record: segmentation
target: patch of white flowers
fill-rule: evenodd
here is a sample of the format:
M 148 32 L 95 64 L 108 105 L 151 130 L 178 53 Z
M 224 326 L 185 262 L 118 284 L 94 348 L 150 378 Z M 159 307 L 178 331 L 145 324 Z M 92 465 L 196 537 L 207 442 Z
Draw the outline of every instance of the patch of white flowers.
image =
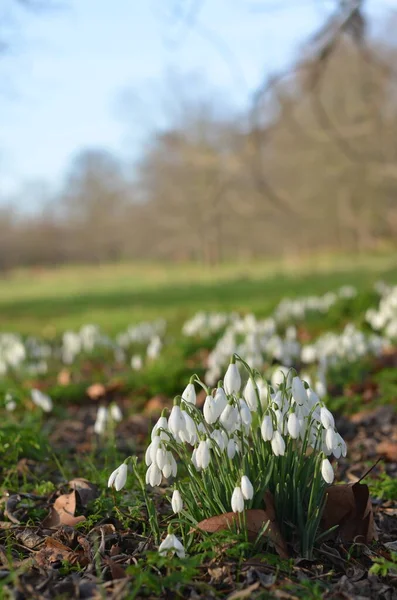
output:
M 237 356 L 232 358 L 223 379 L 216 388 L 210 389 L 194 375 L 180 397 L 176 398 L 167 419 L 165 410 L 152 430 L 150 443 L 145 454 L 146 472 L 146 483 L 152 487 L 159 486 L 165 480 L 174 479 L 174 489 L 171 500 L 173 512 L 182 515 L 193 523 L 212 516 L 230 511 L 241 513 L 246 509 L 263 507 L 265 490 L 270 490 L 274 497 L 278 520 L 285 536 L 290 539 L 293 531 L 299 530 L 303 551 L 307 554 L 311 550 L 320 520 L 327 486 L 333 482 L 334 472 L 330 459 L 346 456 L 346 443 L 336 429 L 334 417 L 313 389 L 290 371 L 271 385 Z M 196 385 L 203 387 L 207 394 L 202 411 L 196 407 Z M 116 470 L 111 476 L 109 485 L 114 485 L 120 472 Z

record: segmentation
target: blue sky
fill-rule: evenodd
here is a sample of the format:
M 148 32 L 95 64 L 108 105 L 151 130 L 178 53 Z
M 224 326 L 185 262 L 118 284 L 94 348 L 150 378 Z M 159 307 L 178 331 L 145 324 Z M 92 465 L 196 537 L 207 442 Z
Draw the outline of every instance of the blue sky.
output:
M 33 180 L 46 180 L 52 187 L 59 184 L 73 155 L 85 147 L 104 147 L 126 157 L 139 155 L 141 139 L 155 124 L 164 121 L 164 92 L 167 73 L 174 72 L 181 76 L 197 73 L 209 84 L 221 90 L 234 106 L 243 107 L 265 74 L 276 72 L 291 61 L 300 44 L 319 26 L 335 3 L 323 0 L 202 0 L 196 27 L 180 26 L 176 15 L 169 9 L 183 3 L 177 0 L 63 0 L 65 8 L 34 15 L 20 11 L 12 13 L 9 38 L 12 43 L 9 52 L 0 57 L 0 196 L 4 199 L 29 186 Z M 216 34 L 218 43 L 226 47 L 223 53 L 202 36 L 202 32 Z M 395 0 L 373 0 L 373 5 L 385 7 L 397 5 Z M 226 60 L 225 53 L 234 55 Z M 185 6 L 194 2 L 185 0 Z

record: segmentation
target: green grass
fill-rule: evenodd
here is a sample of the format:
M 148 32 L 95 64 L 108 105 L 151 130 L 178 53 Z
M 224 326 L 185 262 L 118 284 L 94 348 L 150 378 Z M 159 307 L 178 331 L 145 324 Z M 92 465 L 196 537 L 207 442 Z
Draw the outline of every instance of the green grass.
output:
M 396 278 L 393 271 L 394 257 L 390 255 L 377 255 L 370 257 L 315 257 L 301 261 L 254 263 L 247 265 L 224 265 L 214 268 L 192 265 L 121 264 L 96 267 L 69 267 L 15 272 L 0 281 L 0 330 L 53 336 L 69 328 L 75 329 L 88 322 L 99 324 L 106 332 L 115 333 L 130 324 L 143 320 L 163 317 L 178 325 L 198 310 L 220 310 L 255 311 L 260 317 L 268 314 L 281 298 L 324 293 L 346 284 L 356 285 L 360 290 L 369 290 L 375 281 L 383 277 L 390 281 Z

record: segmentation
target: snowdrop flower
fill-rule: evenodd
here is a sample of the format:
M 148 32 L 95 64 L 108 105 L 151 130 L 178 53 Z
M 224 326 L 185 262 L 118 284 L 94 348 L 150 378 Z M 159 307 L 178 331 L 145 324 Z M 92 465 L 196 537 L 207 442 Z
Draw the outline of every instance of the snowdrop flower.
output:
M 247 426 L 250 426 L 252 421 L 252 416 L 249 408 L 245 401 L 242 399 L 240 399 L 239 404 L 239 415 L 243 424 Z
M 169 435 L 165 432 L 168 431 L 168 422 L 166 417 L 162 415 L 154 426 L 151 433 L 151 439 L 153 440 L 156 436 L 157 435 L 157 431 L 161 429 L 165 431 L 160 431 L 160 438 L 163 439 L 169 439 Z
M 96 419 L 94 426 L 94 431 L 97 435 L 101 435 L 105 433 L 108 420 L 108 411 L 106 407 L 102 406 L 101 405 L 98 409 Z
M 196 455 L 196 462 L 199 469 L 206 469 L 209 464 L 211 459 L 210 455 L 209 444 L 207 440 L 202 440 L 199 444 Z
M 11 394 L 12 393 L 7 392 L 5 396 L 5 407 L 7 411 L 11 412 L 15 410 L 17 405 Z
M 121 421 L 123 417 L 122 412 L 120 408 L 116 403 L 112 403 L 110 407 L 110 415 L 114 422 L 119 422 Z
M 211 424 L 215 423 L 219 416 L 216 409 L 215 400 L 212 395 L 207 395 L 206 399 L 204 403 L 203 410 L 204 417 L 207 423 Z
M 134 370 L 141 370 L 143 365 L 142 357 L 139 355 L 133 355 L 131 358 L 131 368 Z
M 283 456 L 285 453 L 285 443 L 283 438 L 278 430 L 277 430 L 275 431 L 274 431 L 271 443 L 272 450 L 276 457 L 277 456 Z
M 343 439 L 339 433 L 335 433 L 334 438 L 334 444 L 332 450 L 332 452 L 335 458 L 338 459 L 342 456 L 345 457 L 347 453 L 347 449 L 345 441 Z
M 33 402 L 38 406 L 45 412 L 51 412 L 51 411 L 53 407 L 52 399 L 46 394 L 37 389 L 32 389 L 31 392 L 31 397 Z
M 325 429 L 334 428 L 335 426 L 334 418 L 331 412 L 324 406 L 322 406 L 320 410 L 320 416 L 321 422 L 323 426 Z
M 238 413 L 236 407 L 231 404 L 227 404 L 220 417 L 220 422 L 227 431 L 232 432 L 237 427 Z
M 158 551 L 161 556 L 166 556 L 168 552 L 176 553 L 179 558 L 185 558 L 186 555 L 185 550 L 183 545 L 177 537 L 173 533 L 168 533 L 164 541 L 160 545 Z
M 176 514 L 182 511 L 183 507 L 183 503 L 182 498 L 180 492 L 176 489 L 175 489 L 172 495 L 171 503 L 173 512 Z
M 151 442 L 148 447 L 145 454 L 145 463 L 148 467 L 149 466 L 153 463 L 157 464 L 156 463 L 157 457 L 157 452 L 160 447 L 161 441 L 161 437 L 160 435 L 156 435 Z
M 195 423 L 192 418 L 186 411 L 182 410 L 182 415 L 184 419 L 184 428 L 180 430 L 179 435 L 182 441 L 182 442 L 186 442 L 193 446 L 197 442 L 197 431 Z
M 215 450 L 217 450 L 219 455 L 219 451 L 221 452 L 226 449 L 227 440 L 227 436 L 225 432 L 218 429 L 215 429 L 211 434 L 211 440 L 213 440 L 217 446 L 217 448 L 215 445 Z M 211 444 L 211 447 L 214 447 L 214 444 Z
M 300 423 L 297 417 L 296 413 L 290 413 L 287 424 L 288 433 L 292 439 L 296 439 L 299 437 L 300 429 Z
M 273 436 L 273 427 L 272 420 L 270 416 L 271 415 L 265 415 L 263 418 L 261 426 L 261 431 L 262 437 L 264 441 L 271 441 Z
M 150 341 L 147 347 L 147 357 L 152 360 L 156 359 L 159 355 L 162 347 L 162 342 L 159 336 L 155 335 Z
M 243 497 L 246 500 L 250 500 L 253 498 L 254 492 L 252 484 L 248 477 L 244 474 L 241 479 L 241 489 Z
M 189 383 L 186 387 L 182 394 L 182 399 L 186 402 L 196 405 L 196 393 L 195 388 L 193 383 Z
M 288 384 L 288 377 L 290 372 L 287 366 L 280 365 L 275 370 L 272 375 L 271 379 L 271 383 L 274 388 L 276 388 L 280 385 L 284 383 L 285 379 L 287 379 L 287 386 Z
M 126 463 L 122 463 L 115 471 L 113 471 L 108 480 L 108 487 L 115 487 L 116 491 L 120 491 L 125 485 L 127 479 L 128 471 L 128 467 Z
M 158 486 L 161 484 L 162 478 L 162 473 L 158 466 L 153 462 L 149 467 L 146 473 L 146 484 L 148 484 L 152 487 Z
M 302 381 L 299 377 L 294 377 L 292 380 L 292 395 L 294 399 L 297 404 L 302 406 L 307 405 L 308 401 L 308 397 L 307 392 Z
M 184 431 L 186 426 L 184 417 L 181 409 L 179 405 L 174 405 L 171 411 L 168 421 L 168 428 L 174 437 L 177 442 L 181 442 L 180 433 L 182 431 Z
M 171 452 L 168 451 L 166 454 L 166 461 L 162 469 L 162 473 L 165 478 L 167 479 L 172 476 L 176 478 L 177 472 L 177 464 Z
M 336 444 L 336 438 L 334 430 L 330 427 L 330 428 L 326 429 L 325 438 L 325 447 L 327 451 L 326 454 L 328 455 L 332 453 Z
M 241 379 L 239 371 L 237 366 L 233 360 L 229 365 L 224 377 L 224 385 L 225 391 L 227 395 L 237 394 L 240 390 L 241 384 Z
M 243 512 L 244 510 L 244 499 L 243 494 L 241 488 L 237 486 L 234 490 L 232 494 L 231 503 L 232 511 L 235 512 Z
M 244 391 L 244 397 L 246 402 L 248 406 L 251 411 L 256 412 L 258 408 L 258 399 L 259 393 L 258 389 L 256 385 L 251 377 L 249 377 Z
M 233 459 L 235 455 L 237 450 L 237 446 L 235 441 L 234 439 L 230 439 L 227 445 L 227 452 L 228 458 L 232 460 Z
M 333 483 L 334 477 L 334 472 L 332 466 L 330 462 L 326 457 L 322 462 L 321 465 L 321 470 L 322 476 L 326 483 L 331 484 Z

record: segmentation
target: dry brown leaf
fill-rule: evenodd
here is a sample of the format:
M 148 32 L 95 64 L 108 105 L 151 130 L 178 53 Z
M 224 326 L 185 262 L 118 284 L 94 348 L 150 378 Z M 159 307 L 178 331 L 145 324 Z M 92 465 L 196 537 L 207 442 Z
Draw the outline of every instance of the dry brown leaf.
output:
M 98 487 L 90 482 L 86 479 L 82 478 L 75 478 L 69 482 L 70 487 L 77 492 L 81 505 L 85 508 L 88 504 L 90 502 L 97 498 L 99 494 Z
M 386 441 L 379 443 L 377 447 L 377 452 L 383 456 L 388 460 L 392 462 L 397 462 L 397 442 L 391 442 Z
M 265 493 L 266 510 L 258 509 L 252 509 L 245 511 L 245 520 L 249 539 L 254 542 L 265 523 L 270 522 L 264 534 L 273 542 L 278 554 L 282 558 L 288 558 L 289 556 L 285 540 L 282 538 L 276 518 L 273 499 L 270 492 Z M 203 531 L 210 533 L 214 533 L 228 528 L 235 523 L 239 523 L 240 517 L 240 513 L 229 512 L 206 519 L 198 523 L 197 527 Z
M 51 508 L 48 516 L 44 520 L 42 524 L 44 527 L 53 528 L 63 525 L 68 525 L 72 527 L 78 523 L 85 520 L 85 516 L 74 516 L 76 508 L 76 491 L 74 490 L 69 494 L 64 494 L 58 497 Z
M 50 564 L 60 560 L 64 560 L 68 559 L 72 553 L 71 549 L 60 542 L 50 537 L 47 537 L 44 542 L 44 546 L 36 553 L 35 558 L 36 563 L 40 566 L 46 567 Z
M 339 537 L 342 541 L 347 542 L 359 541 L 368 543 L 378 538 L 377 537 L 368 486 L 359 482 L 352 484 L 332 485 L 327 491 L 327 499 L 322 520 L 322 526 L 325 531 L 337 525 L 337 529 L 329 535 Z
M 106 394 L 106 386 L 100 383 L 94 383 L 87 388 L 86 393 L 88 397 L 92 400 L 97 400 L 105 396 Z
M 71 374 L 69 370 L 69 369 L 64 368 L 58 373 L 57 380 L 58 384 L 64 386 L 68 386 L 71 382 Z
M 107 557 L 104 557 L 104 559 L 105 563 L 109 566 L 113 580 L 123 579 L 127 577 L 127 575 L 124 569 L 117 563 L 111 559 Z
M 238 590 L 232 593 L 228 596 L 227 595 L 227 600 L 240 600 L 251 597 L 251 593 L 257 590 L 260 586 L 260 582 L 258 581 L 247 587 L 242 590 Z
M 147 402 L 144 408 L 144 413 L 147 415 L 153 415 L 161 413 L 164 408 L 170 405 L 170 401 L 168 397 L 162 394 L 158 394 L 147 401 Z
M 75 551 L 63 544 L 59 541 L 51 537 L 47 537 L 42 548 L 35 554 L 35 560 L 38 565 L 42 567 L 47 567 L 53 563 L 60 561 L 65 560 L 72 564 L 77 564 L 78 562 L 81 566 L 85 566 L 90 562 L 84 552 L 80 551 Z

